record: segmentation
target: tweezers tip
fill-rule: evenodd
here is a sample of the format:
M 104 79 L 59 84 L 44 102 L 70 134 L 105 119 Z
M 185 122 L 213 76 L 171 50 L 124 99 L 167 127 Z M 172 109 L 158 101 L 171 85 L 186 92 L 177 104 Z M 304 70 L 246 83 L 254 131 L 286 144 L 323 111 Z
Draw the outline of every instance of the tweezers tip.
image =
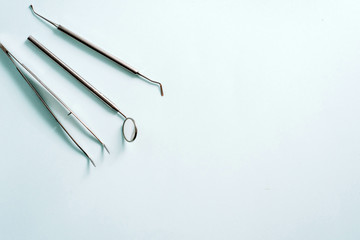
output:
M 95 168 L 96 166 L 92 159 L 90 159 L 90 161 Z
M 109 156 L 110 154 L 110 152 L 105 144 L 103 144 L 104 149 L 108 152 Z
M 80 147 L 80 148 L 87 158 L 92 164 L 95 168 L 96 166 L 94 162 L 86 152 Z

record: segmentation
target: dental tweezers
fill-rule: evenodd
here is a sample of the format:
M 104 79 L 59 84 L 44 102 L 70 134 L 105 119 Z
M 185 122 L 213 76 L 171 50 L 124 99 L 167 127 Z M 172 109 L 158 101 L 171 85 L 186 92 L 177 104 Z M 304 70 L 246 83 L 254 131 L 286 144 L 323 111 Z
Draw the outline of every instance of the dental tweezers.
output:
M 96 96 L 103 101 L 106 105 L 114 110 L 121 115 L 124 119 L 124 121 L 122 127 L 122 132 L 124 137 L 127 142 L 132 142 L 136 139 L 137 133 L 137 128 L 134 119 L 128 117 L 120 111 L 120 110 L 114 103 L 98 90 L 88 82 L 74 70 L 70 67 L 53 53 L 33 37 L 29 35 L 28 40 L 49 57 L 69 73 L 76 79 Z M 126 136 L 124 128 L 125 128 L 125 124 L 128 120 L 131 122 L 133 126 L 133 131 L 130 137 Z
M 89 128 L 85 123 L 81 121 L 77 115 L 62 101 L 58 96 L 39 79 L 32 71 L 23 64 L 10 52 L 0 43 L 0 47 L 2 50 L 15 66 L 17 70 L 31 88 L 42 103 L 50 113 L 56 121 L 68 136 L 90 161 L 95 168 L 96 166 L 94 162 L 86 152 L 76 141 L 62 124 L 51 109 L 39 92 L 30 81 L 22 70 L 20 70 L 19 65 L 23 68 L 39 83 L 49 92 L 51 96 L 55 98 L 61 105 L 69 111 L 68 115 L 72 115 L 88 130 L 105 149 L 109 154 L 109 151 L 106 146 Z
M 142 74 L 137 70 L 121 60 L 97 46 L 80 36 L 63 26 L 59 24 L 57 24 L 46 18 L 38 14 L 34 9 L 32 5 L 30 5 L 30 7 L 33 13 L 37 16 L 46 21 L 55 27 L 62 32 L 87 46 L 92 49 L 111 60 L 126 69 L 134 74 L 139 76 L 145 79 L 154 84 L 158 84 L 160 88 L 160 92 L 162 96 L 164 95 L 163 90 L 162 84 L 159 82 L 150 79 Z

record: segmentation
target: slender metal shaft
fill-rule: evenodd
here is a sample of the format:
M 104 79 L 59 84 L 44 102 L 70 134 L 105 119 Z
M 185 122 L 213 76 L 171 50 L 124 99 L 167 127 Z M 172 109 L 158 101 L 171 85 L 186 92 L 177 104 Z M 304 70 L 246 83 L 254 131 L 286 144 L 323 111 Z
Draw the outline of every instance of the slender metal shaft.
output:
M 162 84 L 159 82 L 150 79 L 142 74 L 137 70 L 121 60 L 115 56 L 102 49 L 75 33 L 63 26 L 59 24 L 57 24 L 44 17 L 40 15 L 36 12 L 35 11 L 32 5 L 30 5 L 30 7 L 34 14 L 48 22 L 54 26 L 59 30 L 71 37 L 77 40 L 90 48 L 111 60 L 134 74 L 135 74 L 145 79 L 154 84 L 160 85 L 159 86 L 162 97 L 164 95 L 163 90 Z
M 58 96 L 33 73 L 27 66 L 23 64 L 19 61 L 9 52 L 8 53 L 12 58 L 16 60 L 16 62 L 20 65 L 38 82 L 56 99 L 59 103 L 69 111 L 69 116 L 70 114 L 72 115 L 92 134 L 100 144 L 104 147 L 106 151 L 110 154 L 110 153 L 107 147 L 95 134 L 77 115 L 61 100 Z
M 83 85 L 87 88 L 96 96 L 104 102 L 105 104 L 119 113 L 125 118 L 127 118 L 126 117 L 113 102 L 112 102 L 98 90 L 88 82 L 70 67 L 44 46 L 33 37 L 29 35 L 28 40 L 31 42 L 43 52 L 53 60 L 65 70 L 69 73 L 75 78 Z
M 110 155 L 110 153 L 107 147 L 95 134 L 77 115 L 60 99 L 57 95 L 40 80 L 34 73 L 23 64 L 20 62 L 18 62 L 26 71 L 30 73 L 30 75 L 40 83 L 53 97 L 69 111 L 69 116 L 70 114 L 72 115 L 89 131 L 104 148 Z M 16 59 L 15 56 L 14 59 Z M 11 56 L 11 53 L 10 54 Z
M 58 118 L 56 116 L 43 98 L 30 81 L 25 75 L 18 67 L 16 63 L 16 62 L 20 64 L 21 66 L 25 66 L 19 62 L 0 42 L 0 47 L 8 57 L 14 65 L 20 74 L 31 88 L 39 99 L 50 113 L 55 120 L 75 144 L 83 153 L 90 161 L 95 168 L 96 166 L 94 162 L 86 152 L 76 141 L 66 129 L 62 124 Z M 32 76 L 33 74 L 29 72 Z M 26 67 L 25 69 L 28 71 Z

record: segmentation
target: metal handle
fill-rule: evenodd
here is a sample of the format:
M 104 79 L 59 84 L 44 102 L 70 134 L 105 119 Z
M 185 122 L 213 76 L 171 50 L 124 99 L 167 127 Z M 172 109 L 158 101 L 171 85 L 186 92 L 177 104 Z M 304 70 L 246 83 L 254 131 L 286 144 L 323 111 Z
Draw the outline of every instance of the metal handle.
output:
M 101 54 L 111 60 L 122 66 L 131 72 L 135 74 L 139 74 L 138 70 L 135 69 L 111 54 L 107 52 L 99 47 L 90 42 L 73 32 L 65 27 L 61 25 L 58 25 L 57 28 L 61 31 L 70 36 L 74 38 L 82 43 L 87 46 Z
M 65 70 L 69 73 L 94 94 L 99 98 L 107 105 L 111 108 L 118 112 L 125 118 L 127 118 L 126 117 L 113 102 L 112 102 L 99 91 L 88 82 L 76 72 L 65 63 L 49 50 L 39 42 L 33 37 L 29 35 L 28 40 L 31 42 L 42 51 L 58 64 Z
M 48 22 L 58 29 L 66 34 L 82 43 L 92 49 L 118 64 L 131 72 L 145 79 L 154 84 L 158 84 L 160 88 L 160 92 L 162 96 L 164 95 L 162 85 L 161 83 L 153 80 L 149 78 L 142 74 L 137 70 L 132 67 L 111 54 L 96 46 L 85 39 L 76 34 L 68 29 L 64 27 L 59 24 L 57 24 L 46 18 L 40 15 L 34 10 L 32 5 L 30 5 L 30 7 L 34 14 L 39 17 Z

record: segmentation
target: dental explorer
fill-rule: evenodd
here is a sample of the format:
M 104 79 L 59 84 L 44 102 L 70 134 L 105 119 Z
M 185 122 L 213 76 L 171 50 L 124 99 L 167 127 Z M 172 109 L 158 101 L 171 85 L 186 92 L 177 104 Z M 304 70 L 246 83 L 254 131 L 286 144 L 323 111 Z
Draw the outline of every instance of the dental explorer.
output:
M 126 69 L 134 74 L 139 76 L 145 79 L 154 84 L 155 84 L 159 85 L 161 96 L 164 96 L 162 84 L 159 82 L 150 79 L 142 74 L 137 70 L 113 55 L 100 48 L 87 40 L 73 32 L 63 26 L 59 24 L 57 24 L 42 16 L 37 13 L 34 9 L 32 5 L 30 5 L 30 7 L 33 13 L 37 16 L 41 18 L 57 28 L 59 30 L 71 37 L 80 42 L 99 53 L 109 59 Z

